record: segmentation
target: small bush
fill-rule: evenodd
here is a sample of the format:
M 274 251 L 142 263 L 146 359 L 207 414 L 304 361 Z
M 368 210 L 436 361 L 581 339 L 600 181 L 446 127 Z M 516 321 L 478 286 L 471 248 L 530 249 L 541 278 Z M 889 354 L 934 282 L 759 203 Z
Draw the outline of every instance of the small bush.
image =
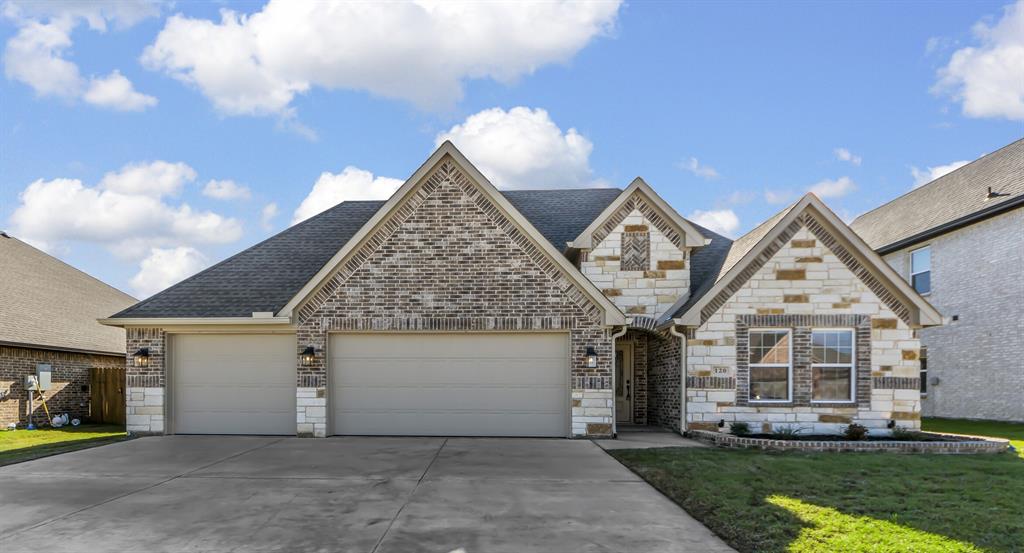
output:
M 731 434 L 740 437 L 746 436 L 750 434 L 750 428 L 748 423 L 744 422 L 735 422 L 731 424 L 730 429 Z
M 790 426 L 784 426 L 773 429 L 771 435 L 772 439 L 781 440 L 793 440 L 798 439 L 798 435 L 804 430 L 801 428 Z
M 860 441 L 866 439 L 869 432 L 867 428 L 861 425 L 855 423 L 847 426 L 843 434 L 847 440 L 856 441 Z

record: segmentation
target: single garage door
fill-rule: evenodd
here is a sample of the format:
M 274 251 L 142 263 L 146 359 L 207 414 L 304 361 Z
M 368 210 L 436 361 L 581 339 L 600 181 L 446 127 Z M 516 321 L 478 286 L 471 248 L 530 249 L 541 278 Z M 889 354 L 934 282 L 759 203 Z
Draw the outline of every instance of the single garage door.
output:
M 296 339 L 294 335 L 173 335 L 171 339 L 173 368 L 171 376 L 173 391 L 171 402 L 175 434 L 249 434 L 294 435 L 296 431 L 295 389 L 296 385 Z
M 393 333 L 389 334 L 333 334 L 329 346 L 333 427 L 334 434 L 353 435 L 521 436 L 566 436 L 568 432 L 568 336 L 564 334 L 446 334 Z

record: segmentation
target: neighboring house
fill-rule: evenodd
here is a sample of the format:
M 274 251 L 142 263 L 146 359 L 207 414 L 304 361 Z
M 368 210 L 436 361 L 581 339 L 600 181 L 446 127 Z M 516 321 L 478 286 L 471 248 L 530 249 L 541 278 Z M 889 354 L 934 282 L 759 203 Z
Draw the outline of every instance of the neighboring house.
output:
M 549 436 L 594 437 L 614 435 L 620 424 L 647 424 L 675 429 L 710 428 L 741 420 L 761 427 L 802 426 L 832 433 L 855 421 L 884 434 L 890 425 L 919 426 L 918 342 L 913 330 L 940 322 L 940 315 L 818 199 L 808 195 L 735 243 L 686 221 L 639 178 L 625 189 L 498 191 L 447 141 L 385 202 L 344 202 L 103 321 L 127 329 L 129 430 L 136 433 L 194 433 Z
M 25 388 L 25 375 L 37 375 L 37 365 L 42 364 L 51 366 L 52 388 L 44 393 L 51 415 L 66 412 L 73 417 L 82 418 L 89 415 L 90 395 L 90 370 L 125 368 L 125 331 L 99 324 L 96 319 L 133 304 L 135 299 L 5 233 L 0 233 L 0 425 L 5 427 L 10 423 L 26 424 L 28 420 L 28 392 Z M 37 424 L 46 424 L 47 418 L 37 392 L 34 398 L 33 420 Z
M 946 317 L 943 327 L 924 329 L 920 334 L 925 358 L 921 373 L 923 414 L 930 416 L 1024 421 L 1024 211 L 1024 140 L 1017 141 L 916 189 L 857 218 L 850 226 Z

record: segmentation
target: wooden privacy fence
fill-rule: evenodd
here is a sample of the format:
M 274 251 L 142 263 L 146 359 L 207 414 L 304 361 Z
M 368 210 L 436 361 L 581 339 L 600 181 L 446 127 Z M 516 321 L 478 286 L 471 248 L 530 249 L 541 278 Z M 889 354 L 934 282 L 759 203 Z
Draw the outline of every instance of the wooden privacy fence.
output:
M 90 413 L 89 418 L 91 422 L 100 423 L 125 425 L 125 377 L 126 373 L 124 368 L 90 368 Z

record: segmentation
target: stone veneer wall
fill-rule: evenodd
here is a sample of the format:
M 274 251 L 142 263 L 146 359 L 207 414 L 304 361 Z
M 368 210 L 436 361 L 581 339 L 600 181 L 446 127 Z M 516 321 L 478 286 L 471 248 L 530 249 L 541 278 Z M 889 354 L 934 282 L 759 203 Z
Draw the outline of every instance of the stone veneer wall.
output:
M 902 427 L 920 428 L 920 399 L 918 389 L 919 343 L 912 329 L 894 311 L 891 296 L 882 301 L 824 242 L 833 243 L 834 239 L 811 219 L 792 228 L 779 250 L 709 316 L 688 341 L 687 420 L 689 429 L 717 430 L 719 420 L 748 422 L 755 433 L 785 426 L 801 427 L 816 433 L 835 433 L 851 422 L 863 424 L 877 434 L 886 434 L 888 421 L 895 418 Z M 865 358 L 863 342 L 857 356 L 870 364 L 870 372 L 862 375 L 857 392 L 860 403 L 818 405 L 797 397 L 792 405 L 743 404 L 747 385 L 737 367 L 737 330 L 750 323 L 749 317 L 776 316 L 784 328 L 792 320 L 797 328 L 808 328 L 826 322 L 831 326 L 838 322 L 855 329 L 860 324 L 852 319 L 869 318 L 870 357 Z M 794 374 L 795 382 L 806 380 L 807 376 Z M 826 321 L 798 321 L 823 316 Z M 864 389 L 869 376 L 870 389 Z
M 910 269 L 910 251 L 928 245 L 931 249 L 931 293 L 925 298 L 945 316 L 944 326 L 923 329 L 919 332 L 922 345 L 928 348 L 928 378 L 938 378 L 939 383 L 930 385 L 926 396 L 921 399 L 924 416 L 1024 421 L 1024 320 L 1024 223 L 1024 209 L 1020 208 L 884 256 L 890 265 L 909 281 Z
M 657 317 L 674 304 L 681 296 L 689 293 L 688 248 L 681 249 L 661 230 L 638 210 L 634 209 L 591 250 L 581 257 L 580 270 L 614 303 L 628 316 L 642 315 Z M 644 270 L 622 270 L 622 238 L 626 232 L 632 233 L 643 232 L 649 233 L 649 260 Z
M 538 247 L 495 207 L 490 200 L 450 159 L 446 159 L 378 228 L 298 313 L 297 348 L 314 345 L 318 352 L 313 364 L 299 367 L 297 386 L 321 393 L 327 389 L 326 351 L 329 331 L 413 332 L 418 331 L 566 331 L 570 334 L 572 405 L 572 436 L 606 436 L 611 434 L 613 392 L 611 388 L 612 342 L 599 310 Z M 586 348 L 594 347 L 599 355 L 597 368 L 585 368 Z M 328 431 L 313 425 L 313 436 L 323 435 Z M 309 430 L 308 422 L 298 422 L 300 429 Z
M 43 393 L 51 415 L 66 412 L 73 418 L 85 419 L 89 415 L 90 393 L 90 368 L 118 368 L 124 366 L 124 358 L 119 355 L 101 355 L 7 346 L 0 346 L 0 390 L 10 391 L 8 395 L 0 401 L 0 427 L 5 427 L 12 422 L 22 426 L 28 423 L 28 393 L 24 387 L 25 375 L 36 375 L 36 365 L 42 363 L 51 365 L 52 388 Z M 38 392 L 33 402 L 33 421 L 38 425 L 49 424 Z
M 165 372 L 166 346 L 166 332 L 159 328 L 127 328 L 126 333 L 126 423 L 128 433 L 140 435 L 164 433 L 166 428 L 166 376 Z M 136 367 L 132 355 L 141 348 L 149 348 L 150 357 L 147 367 Z
M 681 371 L 682 344 L 680 338 L 666 332 L 659 335 L 649 335 L 647 347 L 647 424 L 680 431 Z

